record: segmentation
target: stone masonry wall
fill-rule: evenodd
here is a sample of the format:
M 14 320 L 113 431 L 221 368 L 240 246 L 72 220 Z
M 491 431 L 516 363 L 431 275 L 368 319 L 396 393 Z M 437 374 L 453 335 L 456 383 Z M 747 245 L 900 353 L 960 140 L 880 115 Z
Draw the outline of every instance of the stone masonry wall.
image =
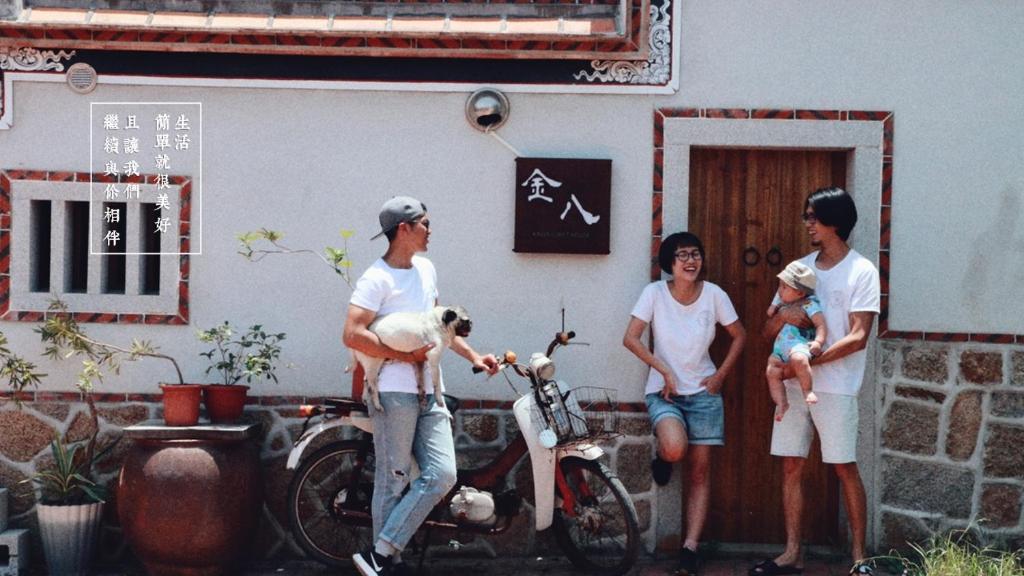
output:
M 870 508 L 880 552 L 926 540 L 930 535 L 969 526 L 985 542 L 1024 548 L 1024 347 L 963 342 L 954 343 L 883 340 L 878 345 L 878 474 L 864 482 L 875 482 L 877 498 Z M 18 483 L 51 461 L 48 443 L 58 433 L 72 441 L 86 439 L 92 430 L 86 407 L 77 393 L 40 392 L 21 396 L 22 407 L 0 393 L 0 486 L 10 488 L 11 527 L 35 528 L 35 494 Z M 284 469 L 286 458 L 303 425 L 296 406 L 316 399 L 267 397 L 256 398 L 246 411 L 247 417 L 263 424 L 260 438 L 267 495 L 259 537 L 252 548 L 261 558 L 300 554 L 289 534 L 284 500 L 292 474 Z M 649 422 L 642 406 L 628 405 L 620 415 L 621 436 L 606 443 L 605 463 L 621 480 L 635 501 L 646 550 L 661 546 L 657 532 L 660 493 L 652 483 L 649 466 L 653 453 Z M 455 436 L 460 466 L 471 466 L 491 459 L 518 430 L 508 402 L 464 401 L 456 417 Z M 528 500 L 509 534 L 490 538 L 457 537 L 466 547 L 462 553 L 533 555 L 557 551 L 551 536 L 534 534 L 532 514 L 532 476 L 526 458 L 509 475 L 508 483 Z M 152 395 L 97 394 L 101 442 L 117 437 L 122 427 L 162 416 L 158 396 Z M 113 506 L 108 506 L 99 561 L 117 561 L 125 554 Z M 123 442 L 98 467 L 100 481 L 112 486 L 129 443 Z M 678 517 L 678 504 L 667 500 L 660 507 Z
M 36 494 L 19 482 L 50 463 L 49 442 L 59 433 L 69 441 L 85 440 L 92 430 L 87 408 L 76 393 L 39 393 L 23 395 L 20 409 L 12 400 L 0 397 L 0 486 L 9 487 L 11 526 L 33 529 L 33 550 L 37 560 L 40 549 L 34 511 Z M 298 417 L 297 405 L 316 399 L 260 397 L 246 409 L 246 417 L 264 425 L 259 439 L 264 464 L 265 502 L 259 536 L 252 546 L 253 554 L 265 558 L 302 555 L 289 533 L 285 500 L 292 473 L 284 468 L 292 443 L 301 433 L 303 420 Z M 621 437 L 602 443 L 608 453 L 602 460 L 623 482 L 635 501 L 645 544 L 654 541 L 652 510 L 655 497 L 650 475 L 651 444 L 650 427 L 642 406 L 622 406 L 631 412 L 620 413 Z M 441 545 L 430 553 L 537 555 L 558 551 L 552 534 L 535 534 L 532 510 L 532 472 L 527 458 L 522 459 L 507 479 L 525 499 L 523 510 L 509 531 L 502 536 L 473 538 L 467 534 L 435 536 Z M 464 401 L 456 416 L 454 431 L 459 467 L 477 465 L 489 460 L 505 446 L 518 430 L 508 402 Z M 101 443 L 117 438 L 122 427 L 163 417 L 158 395 L 97 395 Z M 98 564 L 122 562 L 127 551 L 121 539 L 114 502 L 106 508 Z M 118 469 L 130 445 L 124 440 L 97 467 L 99 482 L 116 487 Z M 454 553 L 447 544 L 453 536 L 466 546 Z M 331 439 L 326 433 L 307 451 L 307 455 Z M 336 429 L 339 438 L 354 432 Z
M 25 393 L 19 396 L 20 406 L 8 395 L 0 394 L 0 485 L 9 489 L 10 528 L 27 528 L 31 530 L 31 555 L 41 563 L 41 548 L 34 509 L 38 496 L 31 485 L 20 483 L 34 473 L 53 464 L 49 443 L 59 434 L 69 443 L 83 441 L 90 437 L 94 429 L 87 407 L 78 393 Z M 121 429 L 159 416 L 161 408 L 153 402 L 126 402 L 126 395 L 113 395 L 114 402 L 97 402 L 100 444 L 105 445 L 119 437 Z M 120 538 L 115 509 L 113 503 L 105 508 L 101 544 L 100 560 L 117 560 L 122 556 L 125 548 Z M 96 465 L 96 480 L 102 485 L 115 486 L 118 472 L 128 447 L 128 442 L 120 442 Z
M 881 535 L 879 549 L 906 548 L 907 542 L 921 542 L 933 534 L 969 527 L 982 542 L 1024 548 L 1024 379 L 1024 348 L 976 343 L 901 342 L 892 340 L 880 342 L 879 382 L 882 398 L 879 412 L 879 506 L 875 519 Z

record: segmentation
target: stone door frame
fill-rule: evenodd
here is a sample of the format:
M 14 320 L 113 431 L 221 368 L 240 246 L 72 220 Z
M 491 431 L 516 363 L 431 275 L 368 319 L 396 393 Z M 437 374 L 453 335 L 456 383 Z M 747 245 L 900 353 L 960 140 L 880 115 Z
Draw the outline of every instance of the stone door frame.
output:
M 718 109 L 688 108 L 684 109 L 656 109 L 654 115 L 654 155 L 651 280 L 661 278 L 655 255 L 663 234 L 687 229 L 689 211 L 690 151 L 691 147 L 848 150 L 847 188 L 858 206 L 859 222 L 849 244 L 861 254 L 876 260 L 882 274 L 883 311 L 879 319 L 878 335 L 884 337 L 897 336 L 887 332 L 888 255 L 891 194 L 893 115 L 889 112 Z M 878 385 L 875 348 L 873 341 L 870 346 L 861 397 L 860 410 L 860 436 L 858 440 L 858 460 L 867 495 L 868 509 L 867 541 L 870 547 L 878 542 L 879 463 L 876 459 L 880 423 L 881 389 Z M 675 510 L 680 512 L 658 514 L 654 542 L 671 541 L 673 535 L 682 535 L 682 509 L 681 486 L 676 481 L 657 492 L 657 508 L 664 511 Z M 839 521 L 845 526 L 845 513 L 841 508 Z

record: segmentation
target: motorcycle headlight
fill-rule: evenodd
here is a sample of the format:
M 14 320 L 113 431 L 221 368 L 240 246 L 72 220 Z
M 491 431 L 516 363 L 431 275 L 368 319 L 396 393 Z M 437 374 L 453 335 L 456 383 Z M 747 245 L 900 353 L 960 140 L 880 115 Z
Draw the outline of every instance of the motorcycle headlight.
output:
M 531 356 L 530 365 L 531 370 L 535 373 L 540 380 L 551 380 L 555 373 L 555 365 L 549 358 L 540 353 L 536 353 Z

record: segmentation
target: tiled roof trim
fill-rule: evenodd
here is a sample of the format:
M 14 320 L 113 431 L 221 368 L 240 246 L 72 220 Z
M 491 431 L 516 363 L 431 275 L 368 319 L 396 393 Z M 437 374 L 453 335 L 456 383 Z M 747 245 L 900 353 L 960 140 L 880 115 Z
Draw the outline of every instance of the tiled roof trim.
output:
M 620 5 L 578 3 L 568 8 L 575 17 L 552 17 L 551 5 L 504 3 L 502 16 L 470 16 L 475 5 L 462 3 L 463 10 L 411 11 L 385 16 L 279 16 L 252 14 L 209 14 L 73 8 L 28 8 L 15 20 L 0 20 L 0 46 L 16 46 L 27 41 L 54 49 L 84 49 L 173 52 L 391 57 L 633 61 L 646 61 L 650 51 L 648 39 L 650 0 L 626 0 Z
M 218 14 L 208 15 L 193 13 L 45 8 L 28 9 L 18 18 L 17 23 L 31 25 L 61 25 L 136 29 L 204 31 L 214 32 L 253 31 L 289 31 L 382 33 L 395 32 L 409 33 L 454 34 L 535 35 L 613 37 L 619 35 L 614 17 L 605 16 L 570 18 L 548 17 L 412 15 L 390 16 L 281 16 L 254 14 Z

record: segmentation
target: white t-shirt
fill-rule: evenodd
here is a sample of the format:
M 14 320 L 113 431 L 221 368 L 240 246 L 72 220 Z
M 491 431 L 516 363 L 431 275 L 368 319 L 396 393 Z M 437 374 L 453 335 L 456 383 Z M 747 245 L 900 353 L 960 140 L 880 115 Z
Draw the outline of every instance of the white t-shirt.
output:
M 670 293 L 667 281 L 657 281 L 646 286 L 631 313 L 632 316 L 649 324 L 654 338 L 654 355 L 672 369 L 680 395 L 691 395 L 705 390 L 699 383 L 705 378 L 715 373 L 716 369 L 709 355 L 709 348 L 715 337 L 717 323 L 726 326 L 738 321 L 738 316 L 727 294 L 718 285 L 705 281 L 700 295 L 695 302 L 689 305 L 680 304 Z M 650 369 L 644 394 L 659 392 L 664 388 L 664 378 L 658 370 Z
M 848 334 L 850 330 L 849 316 L 851 312 L 867 312 L 880 313 L 880 290 L 879 273 L 871 261 L 851 249 L 844 259 L 828 270 L 822 270 L 816 266 L 817 251 L 798 260 L 812 268 L 816 276 L 816 293 L 824 309 L 824 315 L 827 329 L 826 348 Z M 866 348 L 834 361 L 812 366 L 813 387 L 816 391 L 856 397 L 862 384 L 867 354 Z M 792 379 L 787 381 L 795 386 L 797 381 Z
M 392 268 L 382 258 L 375 261 L 363 274 L 357 282 L 350 299 L 351 304 L 375 312 L 380 316 L 396 312 L 427 312 L 433 309 L 438 299 L 436 270 L 431 262 L 424 257 L 414 256 L 410 269 Z M 413 364 L 391 361 L 385 363 L 381 369 L 378 387 L 379 392 L 398 392 L 417 393 L 416 377 Z M 429 371 L 424 372 L 424 389 L 429 391 L 433 388 Z

